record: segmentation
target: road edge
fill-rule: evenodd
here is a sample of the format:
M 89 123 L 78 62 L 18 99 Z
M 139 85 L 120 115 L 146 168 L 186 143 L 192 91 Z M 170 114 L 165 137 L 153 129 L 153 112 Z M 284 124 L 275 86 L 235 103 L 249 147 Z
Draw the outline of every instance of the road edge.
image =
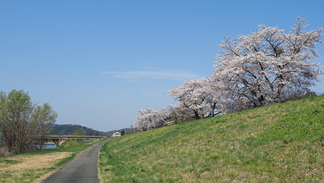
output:
M 100 150 L 103 144 L 108 142 L 109 141 L 113 139 L 114 138 L 109 138 L 103 143 L 102 144 L 99 149 L 98 152 L 97 165 L 98 165 L 97 169 L 98 167 L 98 178 L 100 183 L 103 183 L 103 180 L 100 173 L 100 167 L 99 162 L 100 164 Z

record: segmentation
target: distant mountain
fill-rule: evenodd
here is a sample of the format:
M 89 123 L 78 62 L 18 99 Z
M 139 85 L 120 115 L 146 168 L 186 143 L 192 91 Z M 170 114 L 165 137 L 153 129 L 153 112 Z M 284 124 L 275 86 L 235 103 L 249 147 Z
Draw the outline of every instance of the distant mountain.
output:
M 75 130 L 80 129 L 81 129 L 86 133 L 84 134 L 91 135 L 95 135 L 104 136 L 108 135 L 108 132 L 98 131 L 84 126 L 73 124 L 54 124 L 50 127 L 52 128 L 51 133 L 53 135 L 68 135 L 72 134 Z
M 120 132 L 122 132 L 123 129 L 126 133 L 129 131 L 129 128 L 125 128 L 117 130 L 112 130 L 107 132 L 99 131 L 83 126 L 75 124 L 53 124 L 52 126 L 51 124 L 52 131 L 51 129 L 51 134 L 54 135 L 68 135 L 72 134 L 75 130 L 80 129 L 82 129 L 87 135 L 91 135 L 108 136 L 106 135 L 110 136 L 113 133 L 117 131 Z

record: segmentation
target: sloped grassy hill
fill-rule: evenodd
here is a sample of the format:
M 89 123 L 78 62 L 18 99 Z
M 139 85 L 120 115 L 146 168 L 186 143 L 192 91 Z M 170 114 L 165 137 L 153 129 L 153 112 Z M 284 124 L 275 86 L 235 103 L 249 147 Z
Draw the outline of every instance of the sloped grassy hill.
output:
M 106 143 L 100 150 L 100 171 L 103 182 L 236 182 L 324 182 L 324 95 L 320 96 L 262 107 L 202 120 L 198 120 L 116 138 Z

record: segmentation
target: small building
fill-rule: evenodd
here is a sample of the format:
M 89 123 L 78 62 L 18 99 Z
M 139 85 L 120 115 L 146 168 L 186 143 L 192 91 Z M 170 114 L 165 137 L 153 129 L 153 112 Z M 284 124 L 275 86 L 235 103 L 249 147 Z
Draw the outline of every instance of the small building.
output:
M 117 137 L 121 136 L 121 133 L 119 132 L 114 132 L 112 135 L 112 137 Z

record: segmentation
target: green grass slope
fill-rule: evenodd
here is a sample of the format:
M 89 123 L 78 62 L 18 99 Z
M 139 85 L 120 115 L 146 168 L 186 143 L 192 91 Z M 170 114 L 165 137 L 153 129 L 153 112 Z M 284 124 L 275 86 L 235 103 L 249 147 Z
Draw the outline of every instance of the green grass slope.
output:
M 233 182 L 324 182 L 324 95 L 317 97 L 312 97 L 296 101 L 292 101 L 248 110 L 237 113 L 233 113 L 202 120 L 198 120 L 116 138 L 108 142 L 101 148 L 99 166 L 103 182 Z

